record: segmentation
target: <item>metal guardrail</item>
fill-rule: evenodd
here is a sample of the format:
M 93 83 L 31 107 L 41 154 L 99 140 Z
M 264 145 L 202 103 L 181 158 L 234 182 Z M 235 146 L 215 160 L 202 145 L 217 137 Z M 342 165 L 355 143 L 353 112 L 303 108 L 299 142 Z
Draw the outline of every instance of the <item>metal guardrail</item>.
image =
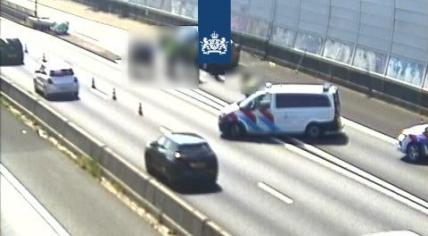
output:
M 27 16 L 34 16 L 34 11 L 32 10 L 15 3 L 14 3 L 10 1 L 5 0 L 1 0 L 0 2 L 1 6 L 6 8 L 11 9 L 17 10 L 21 13 L 22 13 Z

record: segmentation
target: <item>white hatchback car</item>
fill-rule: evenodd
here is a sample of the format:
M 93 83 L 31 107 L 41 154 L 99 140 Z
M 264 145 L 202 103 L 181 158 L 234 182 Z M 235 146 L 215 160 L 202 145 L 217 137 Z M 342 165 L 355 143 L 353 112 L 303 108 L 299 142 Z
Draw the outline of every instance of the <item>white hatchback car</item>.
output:
M 69 95 L 73 96 L 73 98 L 78 99 L 79 89 L 79 83 L 77 77 L 75 77 L 74 72 L 70 65 L 60 62 L 61 63 L 55 62 L 57 63 L 42 63 L 39 69 L 35 70 L 35 75 L 33 80 L 34 84 L 34 89 L 36 93 L 41 93 L 44 97 L 48 98 L 52 95 L 56 95 L 60 94 Z

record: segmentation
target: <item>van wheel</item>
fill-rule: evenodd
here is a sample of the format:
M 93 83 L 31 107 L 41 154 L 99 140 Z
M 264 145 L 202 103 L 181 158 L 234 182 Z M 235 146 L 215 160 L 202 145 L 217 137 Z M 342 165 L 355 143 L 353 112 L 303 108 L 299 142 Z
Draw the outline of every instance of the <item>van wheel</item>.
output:
M 321 125 L 315 124 L 309 124 L 305 132 L 306 136 L 312 139 L 314 139 L 319 138 L 322 134 L 322 130 L 320 126 Z
M 407 157 L 411 162 L 416 162 L 421 158 L 422 154 L 422 150 L 421 146 L 415 143 L 410 143 L 412 144 L 409 144 L 406 151 Z
M 245 129 L 241 124 L 237 123 L 236 124 L 232 124 L 229 128 L 228 132 L 229 136 L 233 139 L 238 139 L 244 137 L 246 133 Z

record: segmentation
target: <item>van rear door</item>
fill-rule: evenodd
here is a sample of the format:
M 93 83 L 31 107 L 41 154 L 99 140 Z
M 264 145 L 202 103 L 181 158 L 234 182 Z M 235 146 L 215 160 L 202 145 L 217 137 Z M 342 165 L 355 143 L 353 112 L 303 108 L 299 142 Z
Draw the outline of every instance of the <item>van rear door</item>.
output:
M 333 93 L 334 107 L 334 121 L 333 121 L 335 125 L 337 125 L 338 129 L 341 125 L 340 119 L 341 113 L 341 106 L 339 92 L 337 88 Z

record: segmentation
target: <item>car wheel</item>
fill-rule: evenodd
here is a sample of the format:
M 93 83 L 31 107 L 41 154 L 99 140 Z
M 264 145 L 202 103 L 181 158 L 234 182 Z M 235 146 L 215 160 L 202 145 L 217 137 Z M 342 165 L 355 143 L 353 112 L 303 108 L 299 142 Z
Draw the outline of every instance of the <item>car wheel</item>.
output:
M 78 92 L 74 92 L 73 94 L 73 98 L 77 100 L 79 99 L 79 93 Z
M 231 138 L 236 139 L 244 137 L 246 132 L 245 133 L 245 129 L 242 125 L 238 124 L 232 124 L 229 128 L 228 133 Z
M 174 178 L 174 176 L 170 174 L 166 174 L 166 172 L 164 175 L 166 180 L 167 180 L 168 185 L 172 187 L 176 187 L 178 186 L 178 182 L 176 178 Z
M 156 176 L 156 171 L 154 169 L 150 160 L 150 158 L 147 154 L 145 157 L 145 165 L 147 173 L 153 176 Z
M 46 90 L 43 91 L 43 95 L 48 101 L 50 99 L 50 95 L 48 94 Z
M 36 94 L 40 94 L 40 92 L 37 88 L 36 84 L 34 82 L 34 91 Z
M 145 161 L 145 166 L 147 173 L 153 176 L 154 175 L 153 168 L 149 162 L 148 158 L 146 156 Z
M 147 173 L 151 175 L 152 176 L 156 176 L 156 174 L 151 164 L 150 164 L 146 162 L 146 169 Z
M 319 138 L 322 134 L 322 130 L 320 126 L 321 125 L 315 124 L 310 124 L 306 129 L 305 133 L 308 138 L 314 139 Z
M 414 162 L 418 161 L 421 157 L 422 155 L 422 151 L 420 145 L 419 145 L 415 143 L 411 143 L 407 148 L 406 155 L 407 153 L 407 157 L 410 161 Z

